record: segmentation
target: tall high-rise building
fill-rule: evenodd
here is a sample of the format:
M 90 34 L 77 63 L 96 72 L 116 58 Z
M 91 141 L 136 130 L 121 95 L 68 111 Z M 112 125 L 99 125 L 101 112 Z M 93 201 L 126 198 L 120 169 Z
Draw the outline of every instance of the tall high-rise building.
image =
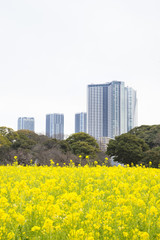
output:
M 88 85 L 88 108 L 87 112 L 88 122 L 88 133 L 97 139 L 104 137 L 114 138 L 114 137 L 126 132 L 137 125 L 137 104 L 136 91 L 131 88 L 125 86 L 124 82 L 117 81 L 113 81 L 108 83 L 102 84 L 94 84 Z
M 59 114 L 55 113 L 53 114 L 47 114 L 46 117 L 46 135 L 51 138 L 54 138 L 62 140 L 64 139 L 64 116 L 63 114 Z
M 35 123 L 34 124 L 34 119 L 32 116 L 31 118 L 27 117 L 21 117 L 19 118 L 18 119 L 18 130 L 24 129 L 32 131 L 34 131 L 34 127 Z
M 88 133 L 87 132 L 87 113 L 83 112 L 75 114 L 75 133 L 82 132 Z
M 137 105 L 137 100 L 136 91 L 129 87 L 125 88 L 127 89 L 127 131 L 131 130 L 133 127 L 137 126 L 138 122 L 138 115 L 137 113 L 138 109 Z

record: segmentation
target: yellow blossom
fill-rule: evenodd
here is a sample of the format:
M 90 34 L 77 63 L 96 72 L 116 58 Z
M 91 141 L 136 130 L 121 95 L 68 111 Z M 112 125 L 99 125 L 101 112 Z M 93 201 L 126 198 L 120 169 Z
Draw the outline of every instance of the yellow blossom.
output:
M 31 231 L 35 232 L 40 230 L 40 227 L 39 226 L 35 226 L 31 228 Z
M 47 218 L 44 223 L 43 227 L 41 228 L 44 230 L 48 233 L 50 233 L 53 229 L 53 221 L 51 219 Z

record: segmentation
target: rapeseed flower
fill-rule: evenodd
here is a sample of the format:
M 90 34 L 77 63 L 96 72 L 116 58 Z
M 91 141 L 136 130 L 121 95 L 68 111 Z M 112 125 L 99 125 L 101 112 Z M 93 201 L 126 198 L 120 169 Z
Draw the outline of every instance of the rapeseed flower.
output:
M 36 232 L 40 230 L 41 228 L 38 226 L 33 226 L 31 229 L 32 232 Z
M 4 240 L 25 239 L 63 239 L 75 240 L 126 239 L 160 239 L 160 169 L 136 167 L 121 167 L 121 166 L 109 168 L 105 166 L 88 167 L 88 166 L 76 168 L 72 161 L 70 167 L 66 166 L 60 167 L 34 166 L 18 167 L 14 166 L 0 167 L 0 179 L 1 183 L 0 194 L 0 239 Z

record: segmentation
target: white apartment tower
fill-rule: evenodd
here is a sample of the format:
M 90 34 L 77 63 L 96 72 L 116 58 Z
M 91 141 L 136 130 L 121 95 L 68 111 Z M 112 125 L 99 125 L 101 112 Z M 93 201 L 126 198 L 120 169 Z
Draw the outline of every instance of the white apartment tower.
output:
M 64 116 L 63 114 L 59 114 L 55 113 L 53 114 L 47 114 L 46 117 L 46 135 L 51 138 L 54 138 L 62 140 L 64 139 Z
M 88 133 L 87 132 L 87 114 L 86 112 L 82 112 L 80 113 L 76 113 L 75 116 L 75 133 L 82 132 Z
M 87 121 L 88 127 L 88 133 L 97 139 L 101 137 L 107 137 L 112 138 L 128 131 L 137 125 L 137 104 L 136 91 L 131 88 L 125 86 L 124 82 L 117 81 L 113 81 L 108 83 L 102 84 L 94 84 L 88 85 L 88 104 L 87 109 L 88 123 Z
M 29 118 L 31 117 L 21 117 L 19 118 L 18 119 L 18 130 L 24 129 L 27 130 L 34 131 L 34 127 L 35 123 L 34 122 L 34 118 L 33 117 Z

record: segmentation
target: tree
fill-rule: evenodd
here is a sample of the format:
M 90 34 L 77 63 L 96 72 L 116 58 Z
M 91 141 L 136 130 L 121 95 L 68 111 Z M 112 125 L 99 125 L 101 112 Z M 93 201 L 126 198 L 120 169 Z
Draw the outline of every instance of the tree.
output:
M 71 150 L 69 144 L 66 140 L 60 140 L 59 142 L 60 148 L 64 154 L 65 153 L 66 153 L 70 151 Z
M 139 138 L 143 139 L 148 145 L 151 148 L 155 147 L 160 146 L 160 125 L 150 125 L 152 126 L 147 125 L 143 125 L 139 127 L 136 127 L 130 130 L 129 133 L 138 137 Z
M 17 149 L 19 148 L 30 149 L 37 143 L 38 143 L 38 135 L 35 133 L 31 131 L 27 130 L 19 130 L 15 133 L 17 133 L 17 135 L 12 145 L 12 148 Z
M 55 148 L 59 149 L 64 153 L 68 153 L 66 152 L 70 151 L 70 147 L 68 142 L 65 140 L 60 140 L 55 138 L 52 138 L 48 139 L 43 143 L 46 148 L 49 149 Z
M 11 144 L 11 143 L 8 139 L 7 137 L 3 136 L 0 134 L 0 147 L 4 146 L 8 146 L 8 148 Z
M 149 162 L 151 162 L 151 166 L 157 168 L 159 167 L 160 163 L 160 147 L 155 147 L 145 152 L 142 160 L 142 165 L 143 163 L 146 167 L 150 166 Z
M 82 155 L 82 157 L 86 157 L 84 156 L 89 155 L 92 157 L 95 157 L 96 153 L 99 152 L 99 146 L 98 144 L 94 138 L 88 134 L 83 132 L 81 132 L 73 134 L 65 140 L 69 143 L 72 153 L 78 155 Z
M 13 129 L 5 127 L 0 127 L 0 135 L 1 135 L 7 139 L 8 139 L 9 142 L 12 143 L 14 142 L 18 135 Z
M 0 128 L 0 134 L 5 137 L 9 134 L 12 133 L 14 133 L 14 130 L 10 128 L 8 128 L 4 126 L 3 126 L 1 127 Z
M 129 133 L 127 133 L 116 137 L 115 140 L 110 140 L 110 142 L 109 142 L 106 154 L 111 157 L 114 157 L 114 161 L 117 161 L 124 164 L 128 164 L 131 165 L 131 163 L 136 164 L 140 162 L 143 158 L 144 154 L 145 151 L 149 150 L 149 148 L 147 144 L 146 144 L 144 140 L 137 137 L 136 136 Z
M 82 155 L 84 157 L 88 155 L 91 155 L 89 156 L 94 157 L 96 152 L 97 152 L 94 146 L 91 145 L 84 141 L 75 141 L 77 142 L 73 142 L 71 145 L 71 148 L 72 152 L 76 155 Z
M 45 146 L 49 149 L 56 147 L 59 147 L 59 140 L 58 140 L 55 138 L 53 138 L 49 139 L 51 138 L 47 139 L 44 143 L 44 147 Z

